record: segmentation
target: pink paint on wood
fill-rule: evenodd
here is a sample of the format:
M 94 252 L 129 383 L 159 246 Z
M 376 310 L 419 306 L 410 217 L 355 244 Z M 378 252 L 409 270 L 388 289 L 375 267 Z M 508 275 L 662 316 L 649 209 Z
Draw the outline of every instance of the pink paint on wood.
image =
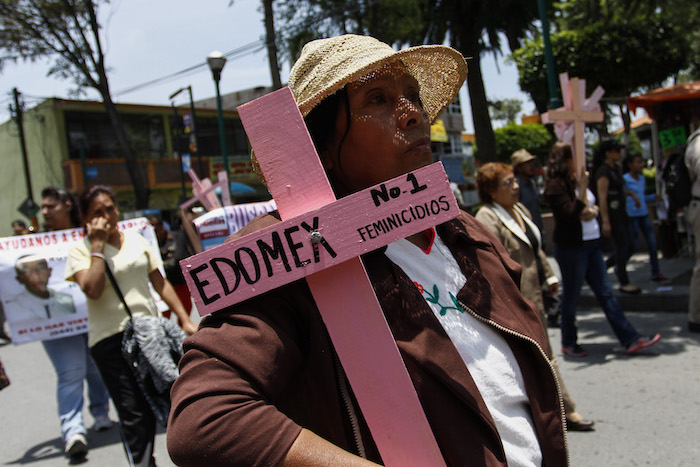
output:
M 356 398 L 386 466 L 439 466 L 445 464 L 423 412 L 419 400 L 383 314 L 377 311 L 380 307 L 362 263 L 358 257 L 319 273 L 307 277 L 307 281 L 319 308 L 343 367 L 350 380 L 354 393 L 363 395 Z
M 256 153 L 259 164 L 264 174 L 268 188 L 276 202 L 282 219 L 292 217 L 335 201 L 336 199 L 299 110 L 294 100 L 291 90 L 286 87 L 237 108 L 249 139 Z M 278 157 L 264 157 L 273 153 Z
M 598 122 L 603 121 L 604 116 L 600 109 L 598 102 L 604 93 L 603 87 L 598 86 L 590 98 L 585 99 L 585 81 L 577 78 L 568 79 L 568 73 L 562 73 L 559 78 L 563 96 L 564 107 L 550 111 L 542 115 L 543 124 L 555 123 L 555 131 L 560 141 L 571 143 L 577 173 L 581 174 L 585 169 L 585 123 L 590 122 Z
M 309 212 L 300 213 L 295 217 L 181 261 L 180 264 L 200 315 L 205 315 L 242 301 L 381 247 L 405 237 L 456 217 L 460 212 L 440 162 L 390 180 Z M 316 231 L 323 236 L 323 242 L 314 246 L 311 241 L 311 231 Z M 269 252 L 278 249 L 285 255 L 275 259 Z

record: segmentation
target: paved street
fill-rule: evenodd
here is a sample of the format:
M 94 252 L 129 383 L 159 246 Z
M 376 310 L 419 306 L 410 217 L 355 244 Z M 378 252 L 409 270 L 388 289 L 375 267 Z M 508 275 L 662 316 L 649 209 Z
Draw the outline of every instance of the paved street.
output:
M 580 342 L 588 350 L 589 356 L 577 360 L 559 358 L 564 379 L 583 415 L 596 421 L 596 431 L 588 433 L 570 433 L 568 437 L 572 466 L 626 466 L 651 465 L 676 466 L 697 465 L 700 454 L 700 428 L 697 422 L 700 410 L 700 335 L 686 332 L 686 314 L 662 312 L 629 312 L 630 318 L 642 333 L 661 332 L 663 337 L 660 343 L 636 356 L 627 356 L 615 340 L 601 312 L 581 310 L 579 324 Z M 40 343 L 33 343 L 20 346 L 0 346 L 0 355 L 13 384 L 0 392 L 0 413 L 3 419 L 0 429 L 0 465 L 28 465 L 34 467 L 66 466 L 59 437 L 54 394 L 56 378 Z M 99 466 L 126 466 L 116 428 L 104 433 L 89 432 L 90 451 L 87 463 Z M 161 431 L 157 437 L 156 450 L 159 467 L 172 465 L 165 448 L 165 434 Z M 549 329 L 552 342 L 558 343 L 558 330 Z M 93 422 L 88 414 L 88 426 Z

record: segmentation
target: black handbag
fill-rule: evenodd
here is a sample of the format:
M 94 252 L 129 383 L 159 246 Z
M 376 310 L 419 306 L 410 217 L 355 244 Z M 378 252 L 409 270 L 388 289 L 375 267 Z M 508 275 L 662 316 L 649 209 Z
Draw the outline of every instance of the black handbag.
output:
M 105 261 L 105 268 L 108 279 L 124 306 L 129 319 L 124 331 L 121 346 L 122 355 L 131 368 L 137 382 L 154 415 L 160 424 L 166 427 L 170 408 L 170 389 L 178 374 L 178 363 L 183 354 L 182 344 L 186 336 L 183 330 L 175 323 L 163 317 L 149 316 L 133 316 L 115 279 L 109 267 Z

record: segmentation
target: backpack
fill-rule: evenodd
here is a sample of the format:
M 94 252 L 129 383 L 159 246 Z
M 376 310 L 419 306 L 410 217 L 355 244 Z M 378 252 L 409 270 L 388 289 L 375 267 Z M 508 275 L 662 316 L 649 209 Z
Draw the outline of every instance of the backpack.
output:
M 669 159 L 663 171 L 662 178 L 666 185 L 666 193 L 668 197 L 671 210 L 675 210 L 687 206 L 691 200 L 691 190 L 692 184 L 683 153 L 674 153 Z

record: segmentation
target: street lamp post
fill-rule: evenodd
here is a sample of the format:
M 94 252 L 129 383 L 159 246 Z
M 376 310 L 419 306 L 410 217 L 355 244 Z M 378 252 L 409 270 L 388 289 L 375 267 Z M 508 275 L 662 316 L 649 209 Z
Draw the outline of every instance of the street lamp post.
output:
M 221 72 L 225 65 L 226 59 L 220 52 L 214 51 L 207 56 L 207 61 L 212 73 L 215 84 L 218 119 L 221 151 L 223 159 L 224 169 L 227 175 L 229 171 L 225 133 L 224 130 L 224 123 L 219 85 Z
M 542 26 L 542 30 L 544 50 L 546 71 L 548 86 L 550 100 L 549 101 L 549 109 L 555 109 L 560 107 L 563 105 L 558 93 L 557 88 L 555 68 L 554 59 L 551 45 L 546 7 L 544 0 L 538 0 L 538 9 Z

